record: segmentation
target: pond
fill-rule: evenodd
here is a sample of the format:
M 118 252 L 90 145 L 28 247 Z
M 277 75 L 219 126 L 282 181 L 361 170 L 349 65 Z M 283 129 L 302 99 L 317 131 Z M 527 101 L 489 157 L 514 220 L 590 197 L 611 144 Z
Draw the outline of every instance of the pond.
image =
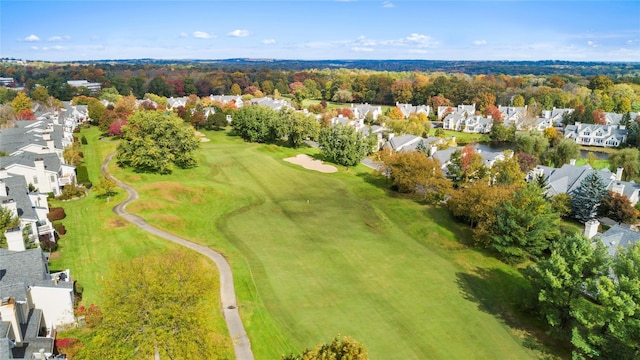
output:
M 501 143 L 497 143 L 489 142 L 490 143 L 482 142 L 484 143 L 479 143 L 475 146 L 483 151 L 488 151 L 492 152 L 508 150 L 512 150 L 515 148 L 515 144 L 506 142 Z M 596 155 L 598 159 L 603 160 L 607 160 L 609 155 L 608 153 L 604 152 L 597 151 L 591 150 L 580 150 L 580 158 L 586 158 L 588 153 L 592 152 Z

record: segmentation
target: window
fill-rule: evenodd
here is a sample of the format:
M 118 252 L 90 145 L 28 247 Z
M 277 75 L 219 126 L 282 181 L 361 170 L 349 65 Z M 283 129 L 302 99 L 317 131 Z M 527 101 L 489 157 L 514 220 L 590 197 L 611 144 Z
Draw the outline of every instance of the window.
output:
M 33 181 L 31 182 L 35 185 L 39 184 L 38 183 L 38 179 L 37 176 L 33 176 Z
M 50 176 L 50 181 L 51 183 L 55 183 L 55 176 L 53 175 Z

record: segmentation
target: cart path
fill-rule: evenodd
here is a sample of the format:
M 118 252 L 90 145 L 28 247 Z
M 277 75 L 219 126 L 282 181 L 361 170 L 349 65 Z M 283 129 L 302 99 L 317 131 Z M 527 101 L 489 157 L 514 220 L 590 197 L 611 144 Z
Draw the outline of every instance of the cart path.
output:
M 233 342 L 236 359 L 241 360 L 253 360 L 254 358 L 249 340 L 240 317 L 237 305 L 232 272 L 229 264 L 222 254 L 213 250 L 208 247 L 192 242 L 149 225 L 145 220 L 138 216 L 127 212 L 125 206 L 139 198 L 137 191 L 130 186 L 117 179 L 108 173 L 107 166 L 115 154 L 115 152 L 108 155 L 105 159 L 101 167 L 101 172 L 108 178 L 112 179 L 122 188 L 127 192 L 128 198 L 114 207 L 113 212 L 145 231 L 193 250 L 207 257 L 216 264 L 219 271 L 220 281 L 220 294 L 222 310 L 228 329 L 230 335 Z

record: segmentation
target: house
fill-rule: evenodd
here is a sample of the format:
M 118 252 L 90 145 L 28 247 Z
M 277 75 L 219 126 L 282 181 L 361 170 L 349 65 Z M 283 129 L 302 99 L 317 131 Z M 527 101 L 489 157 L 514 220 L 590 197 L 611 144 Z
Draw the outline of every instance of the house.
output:
M 11 87 L 14 85 L 15 85 L 15 79 L 13 78 L 4 77 L 0 77 L 0 86 Z
M 258 105 L 267 107 L 273 110 L 278 111 L 284 108 L 289 108 L 293 109 L 292 104 L 288 101 L 284 99 L 273 99 L 269 97 L 265 97 L 261 98 L 254 98 L 249 101 L 249 105 Z
M 478 115 L 473 115 L 468 117 L 462 121 L 462 131 L 469 133 L 480 133 L 485 134 L 490 133 L 493 125 L 493 120 L 491 116 L 485 117 Z
M 56 154 L 51 153 L 39 154 L 25 152 L 14 156 L 4 157 L 0 157 L 0 179 L 18 175 L 24 177 L 27 183 L 38 189 L 42 193 L 52 193 L 56 196 L 60 195 L 64 186 L 72 184 L 76 180 L 75 167 L 71 165 L 67 165 L 62 163 Z
M 5 234 L 9 247 L 18 250 L 23 250 L 27 247 L 33 245 L 38 244 L 40 238 L 55 239 L 54 229 L 47 217 L 49 210 L 47 198 L 46 194 L 30 191 L 24 177 L 20 176 L 12 176 L 6 178 L 0 179 L 0 206 L 10 210 L 16 216 L 20 219 L 20 224 L 17 229 L 10 229 L 9 234 Z
M 451 113 L 466 114 L 465 117 L 467 116 L 474 115 L 476 110 L 475 103 L 470 105 L 458 105 L 457 107 L 445 106 L 439 106 L 437 110 L 437 115 L 438 119 L 444 119 L 444 117 Z
M 598 220 L 593 219 L 586 222 L 585 225 L 584 234 L 587 238 L 599 240 L 604 246 L 610 256 L 616 256 L 619 249 L 622 248 L 627 248 L 640 243 L 640 232 L 634 231 L 628 227 L 619 225 L 613 225 L 605 233 L 598 233 L 598 228 L 600 224 Z
M 419 105 L 415 106 L 411 104 L 404 104 L 396 102 L 396 107 L 399 108 L 405 118 L 407 118 L 412 114 L 425 114 L 425 116 L 429 116 L 431 112 L 431 108 L 429 106 L 425 105 Z
M 382 115 L 382 110 L 381 106 L 373 106 L 366 103 L 364 104 L 351 104 L 351 109 L 354 114 L 356 118 L 364 120 L 369 114 L 373 120 L 377 122 L 378 116 Z
M 177 97 L 179 98 L 169 97 L 171 98 L 167 98 L 167 110 L 172 110 L 177 108 L 181 106 L 185 107 L 188 99 L 188 97 Z
M 45 359 L 52 355 L 56 329 L 74 323 L 75 319 L 73 310 L 74 298 L 74 285 L 70 278 L 69 270 L 51 274 L 48 265 L 48 259 L 40 248 L 29 249 L 22 251 L 14 251 L 0 248 L 0 359 Z
M 210 95 L 209 98 L 214 101 L 218 102 L 224 105 L 231 103 L 235 104 L 235 107 L 239 109 L 243 106 L 243 103 L 242 96 L 236 95 Z
M 90 82 L 86 80 L 70 80 L 66 82 L 71 86 L 76 87 L 84 87 L 88 88 L 91 93 L 91 94 L 95 94 L 101 91 L 101 83 L 95 82 Z
M 508 126 L 515 126 L 519 129 L 523 129 L 528 126 L 523 126 L 523 122 L 525 121 L 527 109 L 527 106 L 521 107 L 503 106 L 499 105 L 498 109 L 501 113 L 503 125 Z
M 546 119 L 547 119 L 555 126 L 561 126 L 563 122 L 562 121 L 564 116 L 572 113 L 575 109 L 567 108 L 555 108 L 555 107 L 551 110 L 543 110 L 541 116 Z
M 357 130 L 361 130 L 365 127 L 364 123 L 364 119 L 360 118 L 349 119 L 348 117 L 344 117 L 341 113 L 337 117 L 333 117 L 330 121 L 332 126 L 338 125 L 349 126 L 353 127 Z
M 628 132 L 622 125 L 611 125 L 583 124 L 576 121 L 575 125 L 568 125 L 565 129 L 565 138 L 574 139 L 576 143 L 587 146 L 616 147 L 626 142 Z
M 630 182 L 622 181 L 623 168 L 618 168 L 616 173 L 612 173 L 609 169 L 595 170 L 588 165 L 580 166 L 574 165 L 572 160 L 572 164 L 564 164 L 561 168 L 555 168 L 543 166 L 536 166 L 526 179 L 531 180 L 537 176 L 542 176 L 548 185 L 546 193 L 549 196 L 565 193 L 570 194 L 578 189 L 583 179 L 591 173 L 596 172 L 605 184 L 607 190 L 626 196 L 634 206 L 640 199 L 640 185 L 632 181 Z

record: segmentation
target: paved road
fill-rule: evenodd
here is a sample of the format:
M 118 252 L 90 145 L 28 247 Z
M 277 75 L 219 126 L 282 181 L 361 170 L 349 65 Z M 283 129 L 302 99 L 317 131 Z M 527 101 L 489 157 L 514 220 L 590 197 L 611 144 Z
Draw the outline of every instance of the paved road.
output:
M 220 292 L 222 309 L 227 324 L 228 330 L 233 341 L 236 359 L 241 360 L 253 360 L 254 358 L 251 348 L 249 339 L 244 328 L 238 311 L 231 268 L 226 259 L 219 253 L 205 246 L 197 244 L 187 240 L 163 231 L 148 224 L 145 220 L 138 216 L 129 213 L 125 210 L 127 205 L 138 198 L 138 194 L 133 188 L 110 175 L 108 172 L 107 165 L 113 157 L 115 153 L 111 153 L 104 161 L 101 167 L 102 173 L 107 177 L 112 179 L 127 192 L 128 198 L 124 201 L 113 208 L 114 212 L 131 223 L 148 232 L 193 250 L 211 259 L 216 265 L 219 271 L 220 277 Z

